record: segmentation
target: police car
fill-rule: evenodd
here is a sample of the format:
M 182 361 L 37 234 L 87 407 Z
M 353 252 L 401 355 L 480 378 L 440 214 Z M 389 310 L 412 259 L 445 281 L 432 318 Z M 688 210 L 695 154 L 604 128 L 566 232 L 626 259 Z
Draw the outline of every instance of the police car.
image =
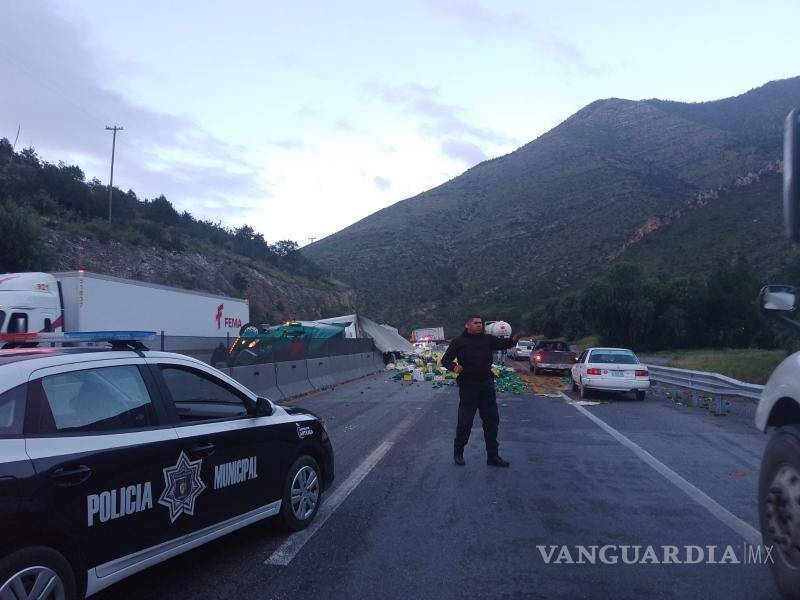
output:
M 288 531 L 303 529 L 315 518 L 324 492 L 333 480 L 333 451 L 322 422 L 302 409 L 273 405 L 214 368 L 187 356 L 146 350 L 135 333 L 25 335 L 18 348 L 0 350 L 0 598 L 40 598 L 69 599 L 89 596 L 135 573 L 233 531 L 272 516 Z M 30 347 L 33 342 L 57 340 L 111 342 L 111 347 Z

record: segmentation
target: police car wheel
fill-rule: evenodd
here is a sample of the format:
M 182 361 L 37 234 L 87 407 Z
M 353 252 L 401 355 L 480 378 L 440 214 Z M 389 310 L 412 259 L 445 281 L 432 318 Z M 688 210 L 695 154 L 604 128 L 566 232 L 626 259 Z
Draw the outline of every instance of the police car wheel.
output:
M 322 495 L 321 471 L 316 461 L 307 454 L 298 458 L 289 470 L 286 481 L 281 509 L 279 515 L 280 523 L 285 530 L 296 531 L 303 529 L 312 522 L 320 506 Z
M 75 576 L 69 563 L 62 554 L 50 548 L 42 546 L 30 546 L 16 550 L 0 560 L 0 598 L 6 598 L 54 600 L 73 600 L 77 599 Z

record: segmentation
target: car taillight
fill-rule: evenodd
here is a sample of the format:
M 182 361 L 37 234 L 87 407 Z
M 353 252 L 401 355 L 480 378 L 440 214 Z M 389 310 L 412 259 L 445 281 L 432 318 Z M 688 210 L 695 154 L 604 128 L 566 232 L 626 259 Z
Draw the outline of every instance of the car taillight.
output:
M 540 362 L 542 359 L 542 355 L 538 354 L 536 355 L 535 356 L 535 361 Z
M 578 362 L 578 358 L 580 357 L 576 356 L 574 358 L 574 362 Z
M 635 373 L 636 376 L 644 377 L 649 375 L 647 370 L 636 370 Z
M 587 375 L 601 375 L 601 369 L 593 368 L 589 368 L 591 369 L 587 369 Z

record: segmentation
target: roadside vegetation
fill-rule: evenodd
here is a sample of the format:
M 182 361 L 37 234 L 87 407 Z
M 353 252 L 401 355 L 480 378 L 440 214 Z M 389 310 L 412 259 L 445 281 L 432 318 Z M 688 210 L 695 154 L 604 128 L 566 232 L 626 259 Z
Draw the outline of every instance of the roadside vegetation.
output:
M 639 353 L 674 349 L 697 350 L 712 348 L 779 350 L 792 350 L 800 348 L 800 338 L 787 326 L 760 313 L 757 294 L 763 284 L 773 281 L 797 281 L 800 274 L 800 259 L 794 257 L 783 271 L 776 273 L 757 273 L 745 257 L 739 256 L 727 263 L 723 263 L 705 280 L 647 274 L 639 265 L 617 264 L 578 291 L 546 304 L 529 315 L 526 326 L 531 331 L 541 331 L 546 337 L 562 337 L 572 340 L 592 341 L 601 345 L 628 347 Z
M 32 270 L 47 270 L 53 267 L 54 257 L 43 230 L 43 226 L 76 234 L 104 242 L 115 241 L 141 246 L 157 247 L 176 251 L 193 250 L 208 254 L 225 251 L 310 277 L 320 276 L 323 272 L 299 251 L 298 244 L 290 239 L 270 243 L 249 225 L 231 229 L 218 222 L 198 219 L 187 211 L 178 212 L 164 195 L 149 199 L 140 199 L 133 190 L 113 189 L 113 223 L 108 223 L 108 186 L 97 179 L 87 181 L 80 167 L 62 163 L 54 164 L 41 160 L 32 148 L 16 152 L 8 140 L 3 137 L 0 141 L 0 231 L 4 232 L 0 246 L 0 272 Z
M 787 356 L 787 352 L 783 350 L 745 349 L 724 349 L 722 350 L 697 350 L 662 352 L 655 355 L 666 359 L 662 366 L 717 373 L 739 380 L 751 383 L 764 384 L 777 365 Z

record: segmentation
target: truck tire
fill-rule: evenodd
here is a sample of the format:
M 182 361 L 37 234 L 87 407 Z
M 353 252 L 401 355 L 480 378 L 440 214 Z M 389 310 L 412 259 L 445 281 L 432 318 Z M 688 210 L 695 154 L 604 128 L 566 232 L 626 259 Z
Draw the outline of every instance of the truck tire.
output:
M 306 455 L 302 455 L 296 459 L 288 471 L 284 486 L 284 492 L 278 519 L 280 528 L 286 531 L 298 531 L 305 528 L 312 522 L 318 511 L 322 500 L 322 479 L 320 467 L 313 457 Z
M 51 586 L 50 594 L 40 597 L 56 600 L 76 600 L 78 596 L 75 576 L 71 565 L 63 555 L 52 548 L 34 545 L 23 547 L 11 552 L 0 560 L 0 597 L 16 597 L 13 592 L 21 586 L 29 596 L 35 587 L 39 593 L 34 597 L 38 597 L 47 585 Z
M 775 432 L 769 440 L 762 459 L 759 482 L 759 516 L 763 543 L 766 548 L 773 547 L 771 569 L 778 588 L 784 598 L 800 599 L 800 521 L 795 517 L 800 511 L 800 431 L 799 425 L 786 425 Z

